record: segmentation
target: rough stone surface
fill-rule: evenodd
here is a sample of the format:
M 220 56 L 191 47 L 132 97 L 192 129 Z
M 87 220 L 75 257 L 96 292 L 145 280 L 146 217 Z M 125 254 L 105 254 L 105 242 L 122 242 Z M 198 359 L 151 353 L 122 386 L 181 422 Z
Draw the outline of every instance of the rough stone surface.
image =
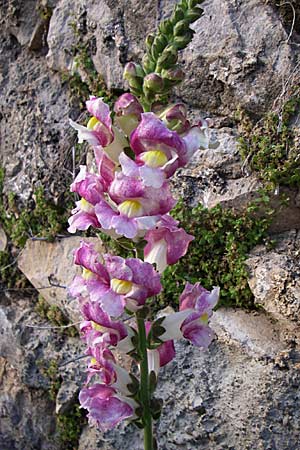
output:
M 300 436 L 298 407 L 300 400 L 298 391 L 299 375 L 297 364 L 291 362 L 288 368 L 281 369 L 275 362 L 259 357 L 251 357 L 240 347 L 217 340 L 207 352 L 202 352 L 183 342 L 176 345 L 177 357 L 161 371 L 157 396 L 163 398 L 165 405 L 160 422 L 156 428 L 160 449 L 173 450 L 177 449 L 188 450 L 203 449 L 207 450 L 224 449 L 245 450 L 273 448 L 297 450 Z M 134 428 L 122 425 L 117 429 L 102 435 L 93 429 L 87 429 L 83 432 L 79 447 L 80 450 L 91 450 L 96 447 L 102 450 L 134 449 L 142 450 L 140 432 Z
M 289 327 L 296 328 L 299 333 L 300 291 L 300 282 L 299 263 L 300 247 L 298 231 L 291 231 L 282 235 L 276 236 L 275 240 L 277 244 L 273 250 L 269 251 L 264 247 L 259 247 L 253 250 L 250 258 L 246 261 L 249 268 L 249 285 L 255 297 L 255 302 L 261 306 L 278 320 L 284 322 Z
M 0 430 L 1 450 L 41 449 L 46 450 L 56 450 L 61 448 L 55 425 L 55 404 L 49 397 L 49 391 L 52 381 L 47 374 L 46 370 L 51 362 L 58 363 L 58 379 L 61 378 L 62 384 L 67 383 L 75 398 L 83 381 L 85 363 L 81 361 L 73 362 L 63 366 L 64 363 L 83 353 L 83 344 L 76 338 L 68 338 L 56 330 L 51 328 L 51 324 L 43 322 L 34 311 L 34 304 L 30 298 L 25 299 L 8 293 L 4 296 L 1 292 L 0 305 L 1 328 L 0 339 L 0 357 L 1 361 L 0 382 Z
M 59 239 L 52 243 L 41 241 L 28 240 L 26 245 L 18 260 L 18 267 L 32 284 L 40 293 L 45 300 L 50 304 L 57 306 L 62 309 L 71 320 L 77 322 L 80 318 L 77 301 L 69 297 L 66 288 L 70 285 L 75 275 L 81 272 L 81 269 L 73 264 L 73 254 L 75 249 L 79 247 L 82 238 L 78 236 L 70 237 Z M 103 252 L 104 248 L 98 238 L 85 238 L 85 241 L 92 242 L 99 252 Z

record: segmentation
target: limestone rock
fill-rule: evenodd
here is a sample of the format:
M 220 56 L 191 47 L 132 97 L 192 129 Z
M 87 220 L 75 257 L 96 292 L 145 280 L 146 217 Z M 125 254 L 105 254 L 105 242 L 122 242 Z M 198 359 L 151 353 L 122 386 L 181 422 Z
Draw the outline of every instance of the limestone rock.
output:
M 272 5 L 258 0 L 250 0 L 246 2 L 239 2 L 223 0 L 204 1 L 202 6 L 206 14 L 194 24 L 195 35 L 190 47 L 183 52 L 182 60 L 189 69 L 188 82 L 178 88 L 178 94 L 188 103 L 205 110 L 219 114 L 221 109 L 225 114 L 236 110 L 239 105 L 259 115 L 270 107 L 282 89 L 282 80 L 287 80 L 290 75 L 296 68 L 296 56 L 298 52 L 287 41 L 287 33 L 283 26 L 278 13 Z
M 280 370 L 274 363 L 265 359 L 251 357 L 241 348 L 218 339 L 205 353 L 183 341 L 176 345 L 177 358 L 160 371 L 157 396 L 164 400 L 164 408 L 160 421 L 155 426 L 159 444 L 162 449 L 175 450 L 179 448 L 185 450 L 213 450 L 217 448 L 223 450 L 230 448 L 240 450 L 279 448 L 296 450 L 300 436 L 299 422 L 299 397 L 297 390 L 300 376 L 295 364 L 291 364 L 287 370 Z M 79 450 L 91 450 L 96 447 L 102 450 L 134 449 L 142 450 L 142 437 L 140 431 L 133 427 L 122 424 L 117 429 L 103 434 L 87 427 L 82 433 Z M 282 425 L 286 420 L 289 424 L 288 429 Z
M 291 231 L 284 234 L 276 236 L 277 245 L 274 249 L 269 251 L 264 247 L 259 247 L 253 250 L 250 257 L 246 262 L 249 269 L 249 285 L 255 297 L 255 302 L 260 305 L 274 317 L 278 320 L 285 323 L 285 326 L 298 329 L 300 324 L 299 318 L 300 306 L 300 278 L 299 263 L 300 247 L 298 233 L 297 231 Z
M 75 249 L 79 247 L 82 238 L 78 236 L 57 239 L 54 243 L 28 240 L 26 245 L 19 258 L 18 263 L 19 268 L 47 302 L 62 309 L 70 319 L 72 321 L 78 322 L 79 318 L 78 304 L 77 300 L 68 297 L 66 287 L 70 285 L 75 275 L 81 273 L 81 269 L 73 264 L 73 253 Z M 87 238 L 84 240 L 94 243 L 95 247 L 100 252 L 105 250 L 98 238 Z

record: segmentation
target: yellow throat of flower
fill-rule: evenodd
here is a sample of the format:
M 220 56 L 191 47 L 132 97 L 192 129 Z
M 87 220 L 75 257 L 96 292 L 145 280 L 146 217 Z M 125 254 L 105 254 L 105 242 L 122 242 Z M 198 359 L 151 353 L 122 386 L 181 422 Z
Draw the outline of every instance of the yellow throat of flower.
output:
M 93 278 L 95 274 L 91 271 L 85 268 L 83 268 L 82 275 L 82 277 L 86 280 L 92 279 Z
M 168 159 L 166 155 L 163 151 L 157 150 L 153 150 L 151 151 L 146 152 L 141 156 L 141 160 L 148 166 L 152 168 L 156 168 L 161 167 L 168 161 Z
M 111 287 L 114 292 L 118 294 L 124 295 L 128 293 L 129 293 L 132 288 L 132 282 L 115 278 L 114 278 L 112 279 L 111 280 Z
M 95 126 L 99 123 L 99 121 L 96 117 L 92 116 L 94 117 L 91 117 L 87 124 L 87 129 L 91 131 L 92 130 L 93 130 Z
M 80 203 L 80 209 L 85 212 L 91 212 L 93 209 L 93 205 L 83 198 L 82 198 L 79 203 Z
M 130 218 L 138 217 L 142 215 L 143 208 L 142 207 L 141 203 L 137 200 L 125 200 L 125 201 L 121 203 L 118 207 L 119 212 L 124 215 L 125 215 Z
M 203 324 L 208 324 L 208 321 L 209 317 L 207 313 L 204 313 L 200 318 L 201 322 L 205 323 Z

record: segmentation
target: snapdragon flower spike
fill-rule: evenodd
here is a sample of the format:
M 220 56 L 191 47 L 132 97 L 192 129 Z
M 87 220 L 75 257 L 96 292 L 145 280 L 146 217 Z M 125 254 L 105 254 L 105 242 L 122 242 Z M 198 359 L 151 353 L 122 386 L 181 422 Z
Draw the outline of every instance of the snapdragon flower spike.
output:
M 120 257 L 107 254 L 103 256 L 106 265 L 100 263 L 98 254 L 93 248 L 92 244 L 82 242 L 80 248 L 75 251 L 75 264 L 81 265 L 84 269 L 81 279 L 82 290 L 86 289 L 92 302 L 99 302 L 102 310 L 111 316 L 115 317 L 120 316 L 123 312 L 125 307 L 133 311 L 144 305 L 147 298 L 159 293 L 161 289 L 160 277 L 151 264 L 141 261 L 140 259 L 132 258 L 125 259 Z M 80 284 L 80 280 L 76 276 L 75 281 L 77 289 Z
M 179 299 L 180 303 L 180 311 L 165 317 L 161 324 L 165 331 L 159 338 L 164 341 L 171 339 L 179 339 L 183 337 L 191 341 L 196 346 L 204 348 L 207 348 L 211 342 L 214 336 L 213 330 L 208 325 L 208 321 L 212 314 L 213 308 L 217 303 L 219 298 L 219 288 L 215 287 L 212 291 L 205 290 L 198 282 L 194 285 L 187 283 L 185 288 Z
M 113 387 L 102 384 L 94 384 L 93 386 L 87 387 L 82 389 L 79 395 L 79 400 L 81 407 L 87 409 L 89 413 L 88 415 L 89 421 L 91 425 L 97 425 L 103 432 L 114 428 L 117 424 L 126 419 L 133 419 L 135 416 L 135 409 L 137 405 L 135 401 L 127 397 L 118 394 L 117 390 Z
M 156 228 L 148 231 L 144 238 L 148 242 L 144 249 L 144 260 L 155 265 L 158 272 L 162 273 L 168 265 L 175 264 L 180 258 L 186 254 L 189 244 L 194 238 L 193 236 L 186 233 L 184 229 L 177 227 L 178 222 L 166 215 L 162 217 L 158 223 Z
M 131 177 L 127 176 L 122 172 L 118 172 L 115 177 L 109 189 L 109 194 L 110 198 L 114 203 L 111 204 L 107 201 L 103 200 L 98 203 L 95 208 L 95 212 L 99 222 L 104 230 L 113 230 L 119 235 L 132 239 L 138 236 L 143 236 L 147 230 L 155 226 L 161 215 L 165 214 L 171 210 L 177 202 L 172 196 L 167 182 L 164 182 L 162 186 L 158 189 L 149 186 L 145 186 L 142 180 L 136 177 Z
M 143 108 L 136 97 L 129 93 L 125 93 L 119 97 L 114 106 L 114 110 L 116 114 L 116 123 L 121 130 L 129 137 L 131 133 L 138 125 L 141 119 L 141 113 L 143 113 Z

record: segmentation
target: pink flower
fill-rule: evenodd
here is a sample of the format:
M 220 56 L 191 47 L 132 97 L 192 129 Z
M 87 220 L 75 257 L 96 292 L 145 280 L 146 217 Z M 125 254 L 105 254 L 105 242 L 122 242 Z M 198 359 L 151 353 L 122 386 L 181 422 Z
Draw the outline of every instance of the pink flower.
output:
M 213 307 L 217 304 L 219 296 L 219 288 L 215 287 L 211 292 L 205 289 L 198 282 L 194 285 L 187 283 L 185 288 L 180 297 L 180 311 L 165 317 L 161 325 L 166 330 L 159 338 L 164 341 L 171 339 L 178 339 L 183 337 L 191 341 L 195 346 L 207 348 L 213 339 L 214 334 L 212 330 L 208 325 L 208 321 L 211 316 L 213 311 Z
M 162 170 L 167 178 L 173 175 L 177 168 L 185 166 L 193 154 L 200 148 L 208 148 L 209 144 L 209 138 L 207 132 L 207 126 L 205 120 L 196 126 L 191 127 L 180 136 L 177 132 L 169 129 L 155 114 L 151 113 L 143 113 L 141 122 L 130 136 L 130 144 L 136 155 L 136 162 L 141 165 L 145 165 L 154 169 Z M 173 111 L 176 117 L 181 112 L 177 107 L 178 111 Z M 185 127 L 179 131 L 184 131 Z
M 102 99 L 91 96 L 90 99 L 86 103 L 87 108 L 92 116 L 87 125 L 87 127 L 82 126 L 70 120 L 70 125 L 78 131 L 78 139 L 79 143 L 86 141 L 94 146 L 100 145 L 104 147 L 108 146 L 114 139 L 114 134 L 112 128 L 112 122 L 111 120 L 109 106 L 104 103 Z
M 145 234 L 145 230 L 154 228 L 161 215 L 165 214 L 171 210 L 177 201 L 172 197 L 168 183 L 164 182 L 160 189 L 156 189 L 152 187 L 145 186 L 142 180 L 136 177 L 126 176 L 123 172 L 118 172 L 109 189 L 109 193 L 112 204 L 107 201 L 103 200 L 98 203 L 95 208 L 95 212 L 99 222 L 104 230 L 114 230 L 117 234 L 131 239 Z
M 158 223 L 156 228 L 148 231 L 145 236 L 147 243 L 144 250 L 145 261 L 156 264 L 157 269 L 161 274 L 167 266 L 174 264 L 183 256 L 186 254 L 189 244 L 194 238 L 194 237 L 186 233 L 184 229 L 177 227 L 178 222 L 166 215 L 162 217 Z
M 160 277 L 151 264 L 142 261 L 138 259 L 132 258 L 124 259 L 120 257 L 107 254 L 103 256 L 105 262 L 105 266 L 99 261 L 100 257 L 93 248 L 92 244 L 82 242 L 80 248 L 75 251 L 75 264 L 79 264 L 84 268 L 83 275 L 80 282 L 77 277 L 75 278 L 76 292 L 80 292 L 80 283 L 83 293 L 86 288 L 92 302 L 98 302 L 105 313 L 110 315 L 116 317 L 122 314 L 125 307 L 134 311 L 144 304 L 147 298 L 159 293 L 161 289 Z
M 117 163 L 119 155 L 128 144 L 125 137 L 117 128 L 113 126 L 108 105 L 104 103 L 102 99 L 92 96 L 90 98 L 86 103 L 87 109 L 92 115 L 86 127 L 78 124 L 70 119 L 70 124 L 78 133 L 78 142 L 81 143 L 86 141 L 93 146 L 103 148 L 111 160 Z
M 128 327 L 120 321 L 113 321 L 106 312 L 103 311 L 99 303 L 86 300 L 82 301 L 81 310 L 85 320 L 80 327 L 89 345 L 95 345 L 100 342 L 102 342 L 102 335 L 106 336 L 106 340 L 110 345 L 115 346 L 121 341 L 132 335 L 129 327 Z M 128 351 L 133 348 L 132 344 Z
M 92 386 L 82 389 L 79 395 L 79 401 L 82 407 L 88 410 L 88 417 L 91 424 L 96 424 L 103 431 L 110 430 L 123 420 L 133 418 L 136 404 L 135 404 L 134 400 L 118 395 L 116 390 L 112 387 L 101 384 L 96 384 Z

